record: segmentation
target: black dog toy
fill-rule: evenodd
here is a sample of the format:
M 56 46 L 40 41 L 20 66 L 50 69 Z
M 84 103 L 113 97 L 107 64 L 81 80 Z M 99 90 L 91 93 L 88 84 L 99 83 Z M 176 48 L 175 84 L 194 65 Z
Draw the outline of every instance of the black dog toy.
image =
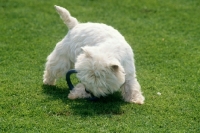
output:
M 72 69 L 68 71 L 66 75 L 66 80 L 69 88 L 71 91 L 74 87 L 70 79 L 71 74 L 77 73 L 78 72 L 74 69 Z
M 75 69 L 72 69 L 68 71 L 66 75 L 66 79 L 68 86 L 70 90 L 73 90 L 74 87 L 72 83 L 70 78 L 71 74 L 78 73 Z M 100 98 L 95 97 L 93 94 L 88 91 L 87 90 L 86 88 L 85 90 L 86 92 L 91 94 L 92 97 L 91 98 L 87 98 L 89 99 L 87 100 L 96 101 Z

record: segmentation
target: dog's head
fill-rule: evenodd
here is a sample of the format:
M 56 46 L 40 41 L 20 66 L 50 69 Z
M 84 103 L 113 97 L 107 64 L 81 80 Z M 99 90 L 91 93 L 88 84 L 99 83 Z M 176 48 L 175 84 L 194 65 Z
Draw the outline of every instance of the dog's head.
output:
M 119 61 L 111 56 L 111 55 L 106 54 L 99 51 L 93 47 L 84 47 L 83 49 L 82 47 L 83 53 L 79 55 L 75 64 L 75 68 L 77 71 L 77 78 L 84 84 L 87 89 L 87 91 L 91 92 L 93 95 L 97 97 L 104 96 L 108 94 L 112 93 L 120 89 L 120 87 L 124 84 L 125 80 L 125 73 L 123 68 Z

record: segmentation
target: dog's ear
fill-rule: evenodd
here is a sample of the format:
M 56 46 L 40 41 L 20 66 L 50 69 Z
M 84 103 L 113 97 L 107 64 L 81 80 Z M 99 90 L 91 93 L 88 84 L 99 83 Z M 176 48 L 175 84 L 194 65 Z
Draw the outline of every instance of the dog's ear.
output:
M 117 71 L 118 71 L 119 67 L 118 65 L 114 64 L 112 64 L 111 67 L 112 70 Z
M 118 63 L 114 62 L 111 62 L 109 65 L 110 69 L 114 72 L 117 72 L 119 70 L 119 66 Z
M 81 48 L 84 52 L 86 56 L 86 57 L 91 58 L 92 56 L 92 52 L 90 48 L 88 47 L 81 47 Z

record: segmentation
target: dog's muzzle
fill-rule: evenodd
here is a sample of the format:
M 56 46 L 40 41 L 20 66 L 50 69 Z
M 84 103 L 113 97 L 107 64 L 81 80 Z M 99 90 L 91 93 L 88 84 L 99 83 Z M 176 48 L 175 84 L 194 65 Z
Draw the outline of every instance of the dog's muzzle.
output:
M 76 71 L 78 70 L 72 69 L 68 71 L 66 75 L 66 79 L 68 86 L 70 90 L 73 90 L 74 86 L 72 83 L 70 78 L 71 74 L 79 73 Z M 95 97 L 91 92 L 87 91 L 87 89 L 85 89 L 86 92 L 91 94 L 92 97 L 87 99 L 90 99 L 88 100 L 95 101 L 99 99 L 100 98 Z

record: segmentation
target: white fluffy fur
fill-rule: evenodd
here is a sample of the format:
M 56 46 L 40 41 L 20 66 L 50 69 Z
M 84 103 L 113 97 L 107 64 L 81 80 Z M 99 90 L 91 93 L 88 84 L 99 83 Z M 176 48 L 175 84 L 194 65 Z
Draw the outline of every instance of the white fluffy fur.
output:
M 69 29 L 68 33 L 56 46 L 52 53 L 48 56 L 44 73 L 43 78 L 43 84 L 54 85 L 57 78 L 64 76 L 69 69 L 74 68 L 78 71 L 77 76 L 81 83 L 75 86 L 75 87 L 67 97 L 71 99 L 92 97 L 86 91 L 85 93 L 85 88 L 95 96 L 98 97 L 107 95 L 117 91 L 121 91 L 124 100 L 128 102 L 142 104 L 144 103 L 144 98 L 141 92 L 140 86 L 136 78 L 136 74 L 133 56 L 133 52 L 131 48 L 122 35 L 116 30 L 110 26 L 104 24 L 96 23 L 78 23 L 77 19 L 71 16 L 69 12 L 65 9 L 56 5 L 55 7 L 57 11 L 66 25 L 67 25 Z

